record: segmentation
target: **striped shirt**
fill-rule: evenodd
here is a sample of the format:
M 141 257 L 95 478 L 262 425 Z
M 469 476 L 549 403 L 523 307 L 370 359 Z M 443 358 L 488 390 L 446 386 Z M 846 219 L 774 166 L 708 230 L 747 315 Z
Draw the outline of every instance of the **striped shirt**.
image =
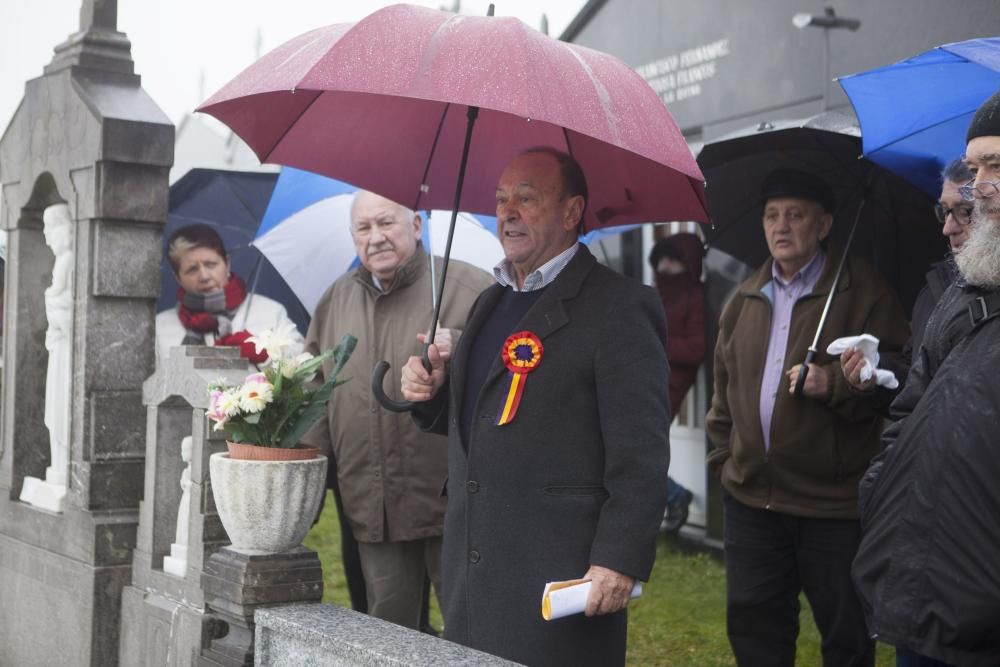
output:
M 554 257 L 527 276 L 524 281 L 523 287 L 518 288 L 513 265 L 509 260 L 505 259 L 495 266 L 493 270 L 497 282 L 504 287 L 509 287 L 516 292 L 528 292 L 541 289 L 549 285 L 568 264 L 578 251 L 580 243 L 575 243 L 567 249 Z

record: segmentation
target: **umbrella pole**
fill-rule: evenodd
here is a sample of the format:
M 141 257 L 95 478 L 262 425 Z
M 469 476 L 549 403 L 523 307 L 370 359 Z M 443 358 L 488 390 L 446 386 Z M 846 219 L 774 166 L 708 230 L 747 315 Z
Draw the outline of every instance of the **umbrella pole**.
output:
M 855 234 L 860 217 L 865 205 L 865 197 L 862 197 L 845 246 L 844 252 L 841 258 L 822 312 L 820 320 L 812 343 L 807 350 L 806 356 L 800 368 L 794 391 L 795 397 L 802 397 L 805 381 L 809 371 L 809 364 L 813 363 L 818 353 L 817 349 L 822 332 L 844 268 L 849 250 Z
M 260 270 L 260 266 L 263 254 L 258 251 L 258 256 L 251 271 L 252 279 L 248 297 L 247 306 L 245 310 L 242 325 L 238 330 L 242 330 L 246 328 L 246 322 L 249 315 L 250 309 L 255 292 Z
M 451 215 L 451 220 L 443 260 L 438 290 L 430 330 L 423 351 L 423 366 L 430 373 L 431 367 L 428 355 L 428 347 L 433 344 L 442 304 L 443 289 L 445 285 L 451 250 L 461 198 L 474 125 L 479 113 L 479 107 L 469 106 L 467 110 L 467 126 Z M 373 370 L 371 385 L 373 395 L 382 407 L 393 412 L 407 412 L 413 410 L 414 404 L 408 401 L 397 401 L 388 397 L 383 390 L 383 378 L 390 369 L 390 364 L 383 360 L 377 363 Z
M 433 244 L 431 225 L 431 211 L 425 211 L 426 216 L 425 220 L 427 225 L 427 240 L 428 244 L 427 251 L 429 259 L 429 265 L 431 292 L 431 299 L 432 311 L 436 309 L 437 299 L 436 282 L 436 270 L 434 261 Z

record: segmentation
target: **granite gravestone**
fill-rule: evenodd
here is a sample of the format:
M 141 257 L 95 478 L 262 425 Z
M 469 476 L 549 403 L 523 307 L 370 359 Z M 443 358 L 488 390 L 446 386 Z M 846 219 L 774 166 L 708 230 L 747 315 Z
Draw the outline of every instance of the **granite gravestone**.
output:
M 213 431 L 204 413 L 210 399 L 206 387 L 210 381 L 221 379 L 231 383 L 242 381 L 248 369 L 237 348 L 188 346 L 172 348 L 169 356 L 144 385 L 144 401 L 147 407 L 145 489 L 140 508 L 138 539 L 134 553 L 131 584 L 123 590 L 122 609 L 121 664 L 126 665 L 187 666 L 196 664 L 201 648 L 226 633 L 226 626 L 205 615 L 205 595 L 202 589 L 202 569 L 209 556 L 229 542 L 215 509 L 207 465 L 211 454 L 226 449 L 223 433 Z
M 158 294 L 161 230 L 165 223 L 174 131 L 168 119 L 145 93 L 133 69 L 128 38 L 117 30 L 117 7 L 114 0 L 84 0 L 80 13 L 80 30 L 59 46 L 43 75 L 26 83 L 24 97 L 0 142 L 0 184 L 3 196 L 0 225 L 9 235 L 4 307 L 3 374 L 0 411 L 0 665 L 52 664 L 108 666 L 118 664 L 121 591 L 130 578 L 142 488 L 145 422 L 141 385 L 154 369 L 153 307 Z M 63 206 L 73 228 L 70 347 L 66 462 L 54 460 L 45 416 L 47 367 L 52 352 L 46 348 L 45 290 L 52 284 L 55 260 L 43 237 L 43 212 L 51 206 Z M 66 467 L 66 493 L 59 513 L 19 500 L 25 478 L 46 479 L 46 469 Z

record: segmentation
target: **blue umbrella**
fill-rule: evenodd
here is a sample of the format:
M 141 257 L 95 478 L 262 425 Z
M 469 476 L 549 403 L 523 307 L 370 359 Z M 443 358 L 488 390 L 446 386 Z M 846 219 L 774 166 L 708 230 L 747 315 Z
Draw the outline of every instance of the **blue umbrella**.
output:
M 309 316 L 295 295 L 267 259 L 251 244 L 267 208 L 278 177 L 278 173 L 245 172 L 198 168 L 190 171 L 170 187 L 168 222 L 164 229 L 164 242 L 179 228 L 192 224 L 208 224 L 219 233 L 226 247 L 233 271 L 245 279 L 253 293 L 266 295 L 284 305 L 290 317 L 303 333 L 308 329 Z M 157 303 L 157 312 L 174 307 L 178 286 L 168 260 L 162 261 L 160 298 Z
M 947 44 L 894 64 L 840 78 L 839 82 L 853 105 L 862 130 L 864 156 L 901 176 L 936 198 L 940 189 L 940 171 L 946 164 L 964 153 L 966 132 L 974 112 L 986 99 L 1000 88 L 1000 38 L 994 37 Z

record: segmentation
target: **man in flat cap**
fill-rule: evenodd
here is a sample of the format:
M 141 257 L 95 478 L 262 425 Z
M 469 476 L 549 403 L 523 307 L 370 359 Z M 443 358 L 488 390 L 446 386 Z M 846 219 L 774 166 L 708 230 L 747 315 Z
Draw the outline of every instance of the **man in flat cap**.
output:
M 974 208 L 969 237 L 954 255 L 960 277 L 945 290 L 930 318 L 906 384 L 892 406 L 893 423 L 882 436 L 883 451 L 872 464 L 861 485 L 861 508 L 865 531 L 852 572 L 873 635 L 897 648 L 897 665 L 989 667 L 1000 664 L 1000 470 L 1000 450 L 997 434 L 1000 423 L 1000 214 L 1000 90 L 978 108 L 967 133 L 966 162 L 974 178 L 958 190 Z
M 815 362 L 809 366 L 801 397 L 793 394 L 800 368 L 812 341 L 844 249 L 827 245 L 836 203 L 831 187 L 817 175 L 783 168 L 766 176 L 761 191 L 763 231 L 772 257 L 742 284 L 722 313 L 715 357 L 714 395 L 706 424 L 713 450 L 708 460 L 710 470 L 720 477 L 724 495 L 728 635 L 738 666 L 794 666 L 799 622 L 799 594 L 804 591 L 821 635 L 824 665 L 873 665 L 875 650 L 850 578 L 850 568 L 860 537 L 857 503 L 858 482 L 878 448 L 879 410 L 884 409 L 890 392 L 852 390 L 834 357 L 824 354 L 827 344 L 839 337 L 866 331 L 880 339 L 882 359 L 893 360 L 909 336 L 907 320 L 895 294 L 873 268 L 858 258 L 848 257 L 827 317 Z

